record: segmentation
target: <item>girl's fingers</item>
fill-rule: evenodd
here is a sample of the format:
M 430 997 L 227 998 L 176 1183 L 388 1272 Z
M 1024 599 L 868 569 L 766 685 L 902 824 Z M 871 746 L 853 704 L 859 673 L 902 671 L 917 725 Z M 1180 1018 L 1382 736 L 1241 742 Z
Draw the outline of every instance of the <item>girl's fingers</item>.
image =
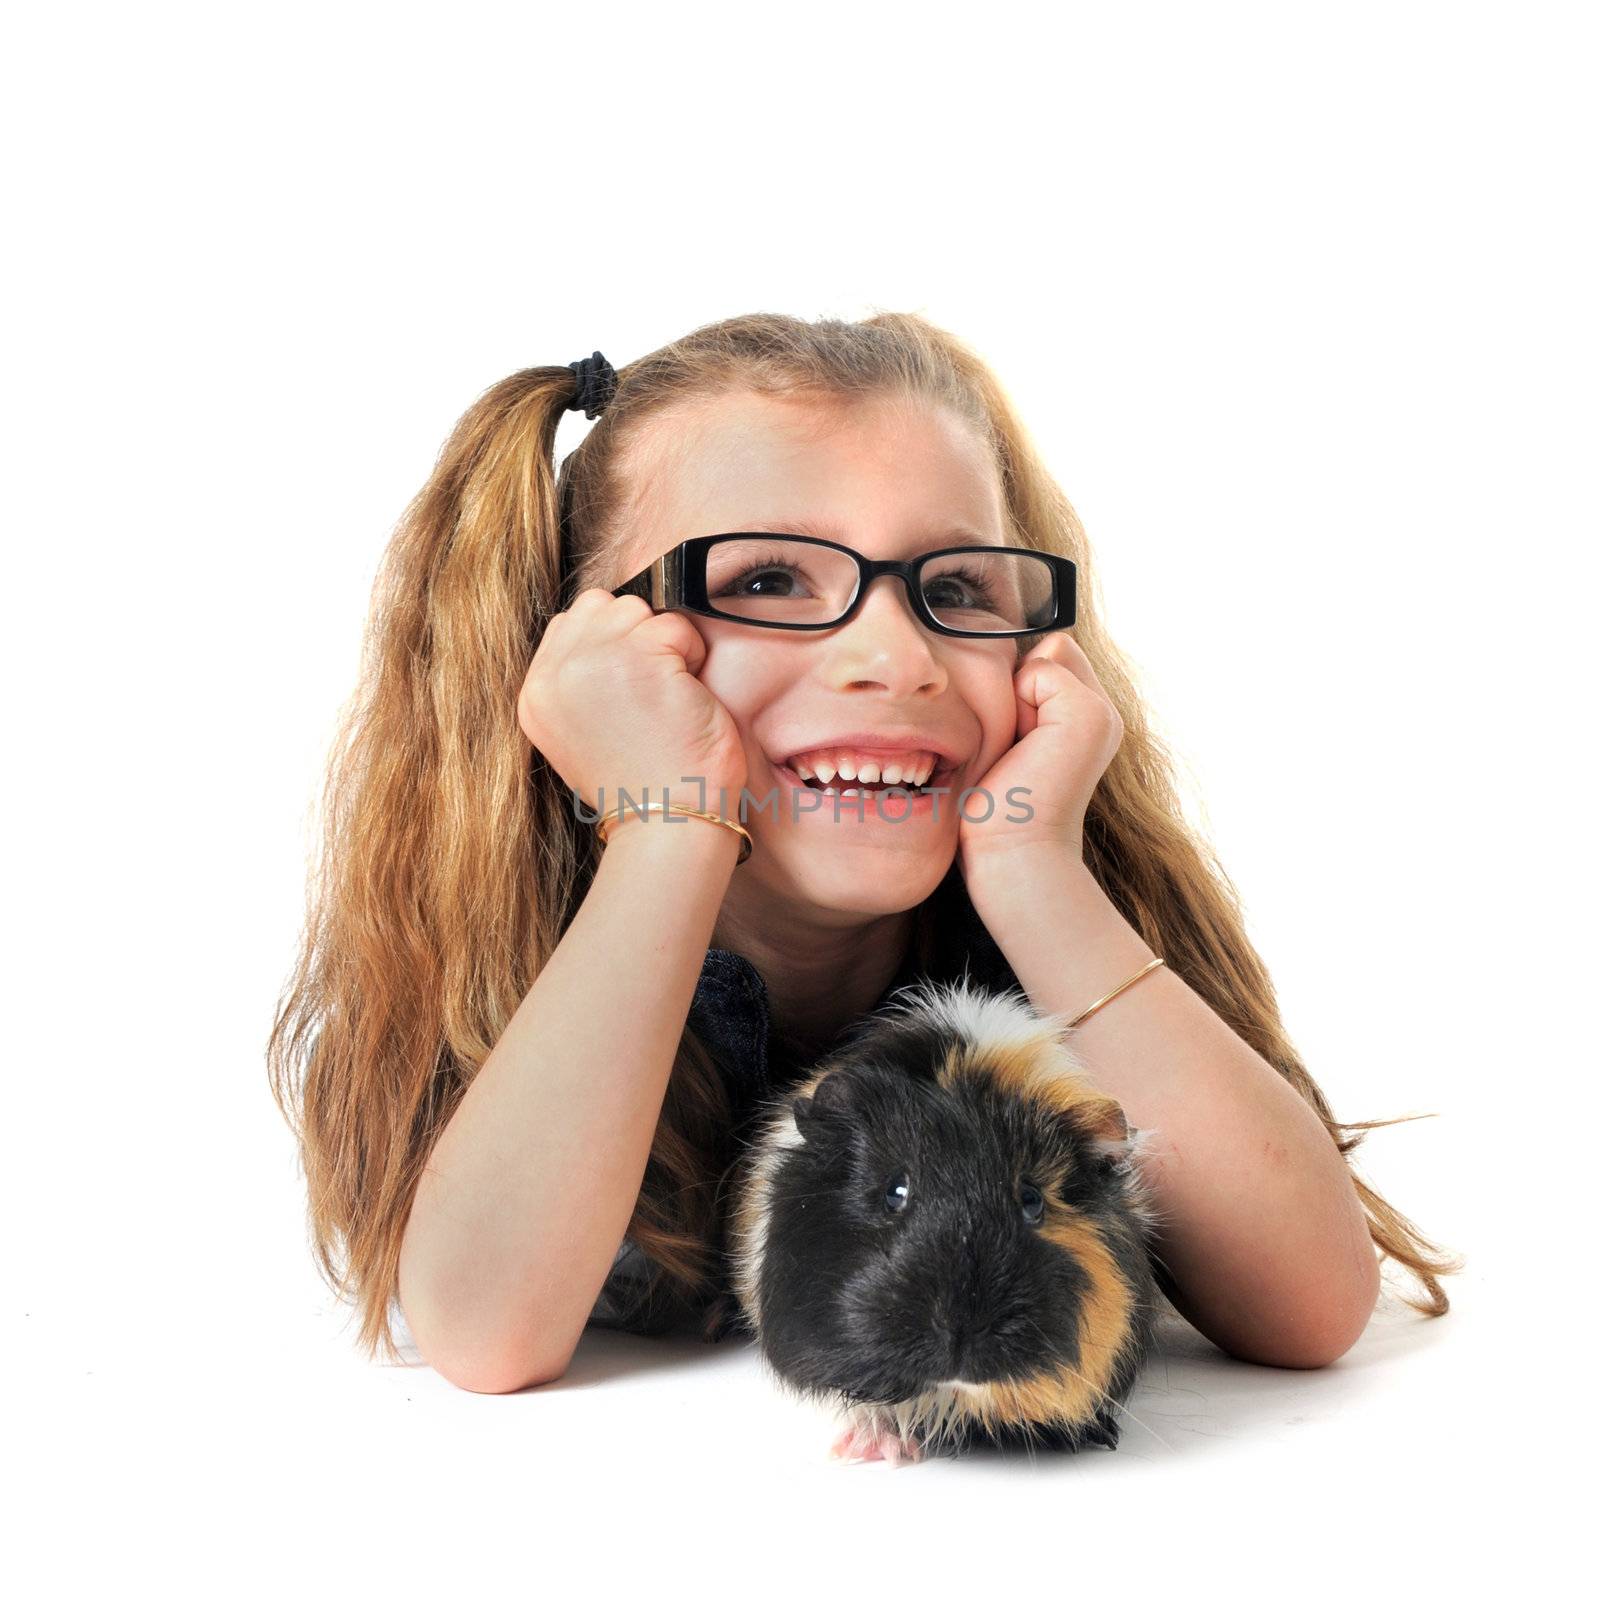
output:
M 580 592 L 567 606 L 550 617 L 544 628 L 540 649 L 550 659 L 564 657 L 585 643 L 597 637 L 610 640 L 637 622 L 637 614 L 633 605 L 625 604 L 615 611 L 607 611 L 607 606 L 617 606 L 620 599 L 597 587 L 591 587 Z M 628 601 L 634 597 L 619 597 Z
M 1077 717 L 1101 714 L 1119 726 L 1122 718 L 1097 682 L 1070 671 L 1070 663 L 1052 658 L 1031 661 L 1020 670 L 1015 681 L 1017 712 L 1015 740 L 1019 741 L 1038 727 L 1048 703 L 1059 697 L 1063 703 L 1055 707 L 1053 715 L 1056 722 L 1063 723 L 1074 718 L 1072 703 L 1077 696 Z
M 1019 674 L 1028 663 L 1042 659 L 1053 661 L 1063 666 L 1100 697 L 1110 704 L 1110 699 L 1101 685 L 1090 661 L 1080 645 L 1064 629 L 1052 632 L 1026 655 L 1018 668 Z
M 634 630 L 639 637 L 659 642 L 682 657 L 689 673 L 697 677 L 704 664 L 707 652 L 704 637 L 684 613 L 678 612 L 651 613 L 644 621 L 637 624 Z
M 702 637 L 683 613 L 669 612 L 655 613 L 641 595 L 616 596 L 601 588 L 593 586 L 580 592 L 561 616 L 569 620 L 560 638 L 550 642 L 563 655 L 599 646 L 610 647 L 623 638 L 643 628 L 647 640 L 661 639 L 686 659 L 690 672 L 697 672 L 706 652 Z
M 637 595 L 614 596 L 603 589 L 585 590 L 574 602 L 573 610 L 591 594 L 599 597 L 591 608 L 594 614 L 587 624 L 593 637 L 611 641 L 621 637 L 654 616 L 648 601 Z
M 1019 741 L 1037 727 L 1044 702 L 1053 696 L 1067 691 L 1068 680 L 1053 670 L 1063 664 L 1050 658 L 1030 658 L 1019 671 L 1015 681 L 1017 712 L 1015 740 Z

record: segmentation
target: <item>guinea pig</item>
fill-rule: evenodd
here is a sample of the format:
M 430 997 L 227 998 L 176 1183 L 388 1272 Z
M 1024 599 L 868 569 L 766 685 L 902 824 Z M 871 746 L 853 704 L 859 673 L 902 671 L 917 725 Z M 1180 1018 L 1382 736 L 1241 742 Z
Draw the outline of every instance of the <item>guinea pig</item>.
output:
M 766 1365 L 782 1387 L 840 1408 L 847 1425 L 831 1452 L 846 1459 L 899 1461 L 986 1445 L 1067 1450 L 1118 1444 L 1116 1415 L 1150 1350 L 1159 1303 L 1150 1241 L 1162 1225 L 1135 1158 L 1154 1130 L 1131 1130 L 1117 1101 L 1091 1085 L 1059 1019 L 1038 1013 L 1020 992 L 987 993 L 964 976 L 947 984 L 925 978 L 901 988 L 854 1026 L 792 1090 L 758 1108 L 731 1177 L 725 1240 L 729 1289 Z

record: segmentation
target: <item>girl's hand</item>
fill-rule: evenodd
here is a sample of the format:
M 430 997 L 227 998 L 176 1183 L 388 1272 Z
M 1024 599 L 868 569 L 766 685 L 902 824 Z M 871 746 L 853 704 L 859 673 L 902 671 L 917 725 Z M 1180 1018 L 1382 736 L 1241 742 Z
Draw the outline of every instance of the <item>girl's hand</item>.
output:
M 969 795 L 961 808 L 959 858 L 964 879 L 1006 860 L 1013 866 L 1026 859 L 1012 852 L 1031 850 L 1081 861 L 1083 823 L 1091 796 L 1121 743 L 1124 723 L 1101 686 L 1083 650 L 1065 630 L 1049 632 L 1018 664 L 1013 684 L 1017 707 L 1016 742 L 977 783 L 988 796 Z M 1024 821 L 1011 820 L 1031 809 L 1033 814 Z M 1011 790 L 1027 791 L 1008 799 Z
M 630 801 L 659 800 L 735 815 L 748 772 L 742 738 L 729 710 L 697 678 L 707 656 L 704 638 L 684 613 L 655 611 L 638 595 L 615 596 L 598 587 L 583 590 L 566 610 L 551 617 L 518 695 L 518 722 L 529 740 L 589 809 L 615 815 L 624 788 Z

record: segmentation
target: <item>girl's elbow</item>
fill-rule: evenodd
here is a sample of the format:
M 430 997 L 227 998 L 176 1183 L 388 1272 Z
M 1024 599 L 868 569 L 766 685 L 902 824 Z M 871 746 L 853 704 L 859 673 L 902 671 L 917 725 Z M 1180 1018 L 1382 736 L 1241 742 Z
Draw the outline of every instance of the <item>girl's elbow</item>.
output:
M 1357 1204 L 1350 1219 L 1348 1234 L 1336 1241 L 1330 1241 L 1313 1280 L 1303 1286 L 1292 1329 L 1280 1331 L 1288 1359 L 1275 1363 L 1304 1369 L 1330 1366 L 1356 1345 L 1368 1325 L 1382 1288 L 1379 1260 L 1364 1218 Z
M 1309 1369 L 1330 1366 L 1358 1343 L 1368 1325 L 1382 1286 L 1376 1255 L 1369 1248 L 1366 1253 L 1366 1267 L 1358 1273 L 1355 1285 L 1305 1319 L 1302 1326 L 1310 1331 L 1290 1343 L 1290 1352 L 1294 1358 L 1277 1364 Z
M 1256 1365 L 1299 1370 L 1315 1369 L 1331 1365 L 1349 1350 L 1359 1337 L 1359 1332 L 1351 1336 L 1326 1337 L 1321 1335 L 1310 1337 L 1300 1333 L 1288 1338 L 1277 1336 L 1259 1339 L 1232 1340 L 1221 1346 L 1234 1359 Z
M 457 1365 L 432 1362 L 433 1368 L 456 1387 L 469 1392 L 485 1394 L 510 1394 L 556 1381 L 566 1373 L 567 1364 L 534 1363 Z
M 1275 1325 L 1254 1324 L 1245 1329 L 1230 1327 L 1224 1339 L 1213 1338 L 1231 1357 L 1254 1364 L 1295 1369 L 1314 1369 L 1332 1365 L 1359 1341 L 1370 1319 L 1381 1285 L 1375 1256 L 1369 1273 L 1361 1273 L 1354 1287 L 1331 1285 L 1324 1279 L 1296 1307 L 1288 1322 L 1274 1318 Z

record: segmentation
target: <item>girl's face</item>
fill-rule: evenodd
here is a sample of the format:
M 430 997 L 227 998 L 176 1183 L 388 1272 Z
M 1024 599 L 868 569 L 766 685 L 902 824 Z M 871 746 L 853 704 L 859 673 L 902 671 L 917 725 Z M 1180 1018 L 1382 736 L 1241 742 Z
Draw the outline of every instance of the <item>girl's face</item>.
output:
M 727 796 L 726 814 L 744 821 L 755 852 L 732 880 L 741 898 L 758 887 L 799 907 L 884 914 L 919 904 L 942 879 L 959 846 L 958 800 L 1014 742 L 1016 640 L 958 639 L 932 633 L 914 616 L 902 581 L 886 576 L 873 582 L 851 620 L 832 630 L 794 633 L 686 613 L 708 646 L 700 680 L 729 711 L 744 737 L 749 799 L 740 818 L 737 796 Z M 618 584 L 684 538 L 735 530 L 806 533 L 834 540 L 872 558 L 905 560 L 939 546 L 1006 541 L 1001 490 L 993 464 L 963 421 L 942 409 L 910 411 L 878 401 L 826 408 L 744 394 L 723 397 L 698 416 L 662 423 L 632 464 L 639 493 L 612 581 Z M 800 794 L 781 768 L 790 754 L 849 743 L 848 734 L 923 737 L 952 753 L 959 765 L 942 781 L 950 791 L 910 811 L 903 796 L 843 800 Z M 995 794 L 988 806 L 1003 815 L 1007 797 Z M 986 803 L 974 796 L 968 808 L 982 815 Z

